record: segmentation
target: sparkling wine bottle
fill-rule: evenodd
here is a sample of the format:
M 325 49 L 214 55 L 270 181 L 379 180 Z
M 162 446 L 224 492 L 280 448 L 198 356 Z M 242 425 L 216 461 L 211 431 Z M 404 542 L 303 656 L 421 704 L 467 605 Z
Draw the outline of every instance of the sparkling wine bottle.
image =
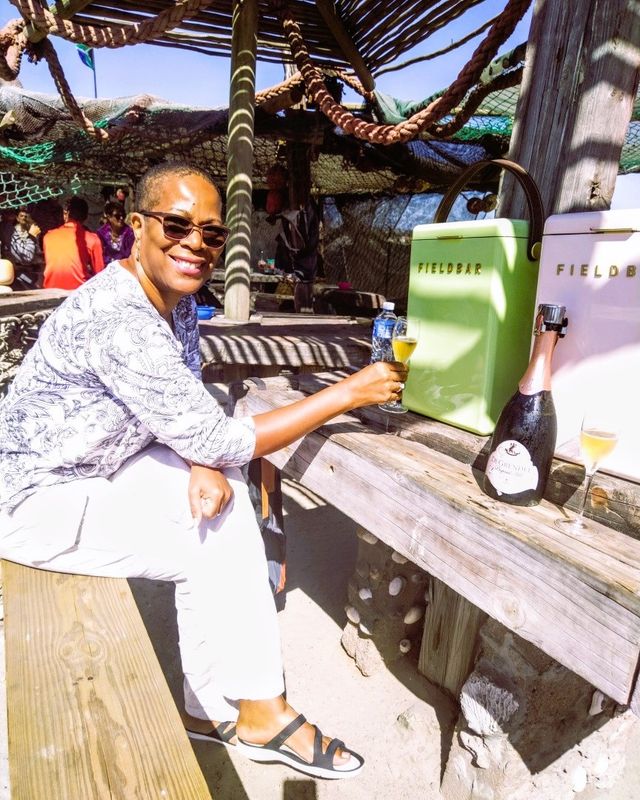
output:
M 483 490 L 491 497 L 510 504 L 528 506 L 537 504 L 543 496 L 550 470 L 556 443 L 557 424 L 555 408 L 551 392 L 551 359 L 557 340 L 565 335 L 567 326 L 564 305 L 540 304 L 536 315 L 533 347 L 530 362 L 514 394 L 502 410 L 493 435 L 483 483 Z

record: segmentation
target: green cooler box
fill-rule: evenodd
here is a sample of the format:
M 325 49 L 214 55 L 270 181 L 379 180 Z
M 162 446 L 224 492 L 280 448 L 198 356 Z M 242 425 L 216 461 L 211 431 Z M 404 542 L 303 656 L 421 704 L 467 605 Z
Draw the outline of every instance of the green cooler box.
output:
M 412 237 L 408 305 L 408 318 L 420 321 L 418 345 L 410 361 L 410 371 L 403 397 L 404 404 L 411 410 L 485 436 L 492 433 L 503 406 L 513 393 L 528 364 L 538 276 L 538 261 L 529 257 L 538 252 L 543 217 L 540 205 L 536 212 L 534 233 L 527 221 L 501 218 L 466 222 L 439 222 L 417 226 Z M 437 214 L 437 220 L 448 198 L 448 193 Z M 449 191 L 457 193 L 458 181 Z

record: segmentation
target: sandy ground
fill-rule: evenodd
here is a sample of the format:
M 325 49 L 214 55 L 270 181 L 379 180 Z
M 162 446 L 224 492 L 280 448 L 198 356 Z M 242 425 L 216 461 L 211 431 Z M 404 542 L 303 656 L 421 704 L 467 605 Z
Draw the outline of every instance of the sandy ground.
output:
M 456 711 L 451 701 L 419 676 L 412 661 L 404 661 L 365 679 L 340 645 L 348 578 L 353 570 L 357 547 L 354 523 L 300 486 L 286 480 L 284 487 L 288 548 L 288 590 L 286 604 L 280 616 L 289 701 L 325 732 L 340 738 L 366 758 L 366 769 L 355 779 L 339 781 L 314 780 L 283 766 L 255 764 L 222 747 L 207 743 L 192 743 L 214 800 L 440 800 L 438 787 L 450 745 Z M 177 703 L 181 703 L 181 676 L 178 658 L 172 585 L 140 580 L 131 582 L 145 621 Z M 587 792 L 574 796 L 583 800 L 638 800 L 640 796 L 640 772 L 636 757 L 614 790 Z M 4 676 L 0 674 L 0 800 L 10 800 L 7 783 Z M 557 800 L 537 796 L 531 800 Z
M 366 769 L 354 779 L 339 781 L 313 780 L 284 766 L 256 764 L 220 746 L 193 741 L 193 746 L 215 800 L 330 800 L 334 798 L 406 800 L 435 800 L 454 719 L 453 704 L 418 675 L 413 664 L 408 663 L 394 673 L 385 671 L 364 679 L 340 645 L 348 578 L 353 573 L 357 548 L 354 523 L 298 485 L 287 481 L 284 488 L 288 550 L 288 589 L 285 607 L 280 614 L 288 700 L 326 733 L 342 739 L 366 758 Z M 134 580 L 134 591 L 155 640 L 166 644 L 158 654 L 177 700 L 181 694 L 181 677 L 177 660 L 172 591 L 165 584 Z M 412 744 L 417 735 L 396 722 L 398 717 L 409 710 L 408 723 L 425 731 L 419 748 Z

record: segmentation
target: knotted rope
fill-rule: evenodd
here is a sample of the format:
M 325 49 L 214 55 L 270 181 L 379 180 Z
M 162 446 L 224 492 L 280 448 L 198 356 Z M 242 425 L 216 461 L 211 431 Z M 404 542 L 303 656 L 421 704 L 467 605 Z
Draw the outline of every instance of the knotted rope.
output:
M 191 16 L 211 4 L 212 0 L 180 0 L 154 17 L 132 25 L 111 25 L 105 28 L 77 24 L 53 14 L 37 0 L 10 0 L 21 14 L 43 32 L 56 34 L 77 43 L 83 43 L 91 47 L 107 47 L 112 48 L 139 43 L 155 38 L 175 27 L 186 17 Z M 14 80 L 19 72 L 21 60 L 25 49 L 29 49 L 34 60 L 44 57 L 59 93 L 72 118 L 87 134 L 101 141 L 114 137 L 114 133 L 95 126 L 79 106 L 71 91 L 54 48 L 48 38 L 35 45 L 30 45 L 26 33 L 24 19 L 11 21 L 0 32 L 0 77 L 6 80 Z M 124 130 L 120 129 L 117 134 L 121 136 Z
M 336 102 L 327 90 L 320 71 L 312 62 L 302 36 L 300 27 L 283 0 L 271 0 L 271 4 L 278 12 L 296 64 L 303 77 L 309 95 L 323 113 L 336 125 L 356 137 L 373 143 L 392 144 L 409 141 L 423 131 L 430 133 L 430 127 L 453 109 L 464 97 L 469 90 L 478 80 L 483 70 L 496 55 L 498 48 L 508 37 L 531 4 L 531 0 L 510 0 L 468 62 L 456 79 L 442 95 L 409 119 L 395 125 L 381 125 L 360 119 Z
M 101 142 L 111 138 L 109 133 L 101 128 L 97 128 L 81 109 L 71 91 L 61 66 L 56 52 L 52 44 L 47 38 L 38 44 L 43 56 L 46 60 L 52 77 L 60 95 L 73 120 L 91 136 Z
M 202 9 L 211 5 L 212 0 L 177 0 L 174 4 L 157 15 L 141 22 L 128 25 L 111 24 L 105 28 L 78 24 L 54 14 L 42 6 L 39 0 L 10 0 L 25 18 L 29 20 L 40 30 L 48 34 L 52 33 L 76 43 L 83 43 L 90 47 L 116 48 L 127 45 L 131 45 L 157 38 L 178 25 L 186 17 L 192 16 Z
M 284 0 L 271 0 L 272 6 L 277 9 L 299 71 L 289 79 L 256 95 L 256 105 L 276 110 L 279 102 L 284 107 L 299 101 L 301 85 L 305 85 L 307 94 L 334 124 L 358 138 L 381 144 L 390 144 L 409 141 L 424 132 L 442 138 L 450 136 L 462 127 L 486 96 L 499 88 L 516 85 L 521 78 L 521 70 L 513 70 L 471 92 L 464 107 L 446 125 L 435 124 L 456 106 L 478 80 L 482 71 L 496 54 L 498 48 L 509 36 L 530 5 L 531 0 L 510 0 L 501 14 L 495 18 L 488 34 L 451 86 L 442 95 L 409 119 L 395 125 L 382 125 L 360 119 L 336 102 L 326 88 L 322 73 L 312 62 L 297 23 Z M 154 17 L 132 25 L 113 25 L 103 28 L 77 24 L 53 14 L 37 0 L 11 0 L 12 4 L 40 30 L 93 47 L 117 47 L 134 44 L 156 38 L 177 25 L 185 18 L 210 5 L 213 0 L 180 0 Z M 28 48 L 35 60 L 44 57 L 60 95 L 71 116 L 90 136 L 103 141 L 111 137 L 109 132 L 94 125 L 84 113 L 73 96 L 54 48 L 48 40 L 32 46 L 27 40 L 24 20 L 13 20 L 0 31 L 0 77 L 12 81 L 18 76 L 23 52 Z M 323 73 L 339 78 L 371 103 L 374 94 L 365 91 L 357 79 L 342 70 L 327 67 Z
M 27 42 L 24 21 L 17 19 L 8 22 L 0 31 L 0 76 L 3 80 L 12 81 L 16 79 L 19 73 L 22 58 Z

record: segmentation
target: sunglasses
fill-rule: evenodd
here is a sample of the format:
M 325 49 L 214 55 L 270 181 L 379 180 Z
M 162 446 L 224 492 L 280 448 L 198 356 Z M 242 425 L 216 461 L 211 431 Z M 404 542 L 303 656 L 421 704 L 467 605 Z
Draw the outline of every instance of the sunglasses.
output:
M 143 216 L 155 218 L 161 221 L 164 236 L 168 239 L 174 241 L 181 241 L 186 238 L 196 229 L 200 231 L 204 245 L 214 249 L 223 249 L 229 235 L 229 229 L 224 226 L 214 224 L 198 225 L 183 217 L 170 213 L 141 210 L 137 212 Z

